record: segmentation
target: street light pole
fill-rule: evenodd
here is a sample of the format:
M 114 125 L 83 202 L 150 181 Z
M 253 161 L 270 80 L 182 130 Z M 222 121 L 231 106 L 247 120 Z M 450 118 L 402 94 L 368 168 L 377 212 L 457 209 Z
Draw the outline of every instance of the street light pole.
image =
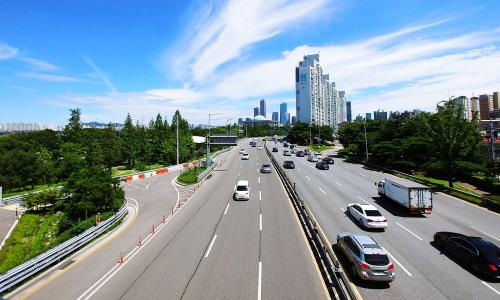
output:
M 210 114 L 209 112 L 208 125 L 208 135 L 206 139 L 207 146 L 206 147 L 206 166 L 208 169 L 208 158 L 210 150 L 210 138 L 211 120 L 211 116 L 214 115 L 219 115 L 223 113 L 214 113 Z
M 365 144 L 366 158 L 366 162 L 368 162 L 368 147 L 367 140 L 366 125 L 366 119 L 365 117 L 364 124 L 364 128 Z
M 176 160 L 178 166 L 179 162 L 179 114 L 177 114 L 176 117 L 177 124 L 176 125 L 176 145 L 177 143 L 176 150 L 176 154 L 177 159 Z

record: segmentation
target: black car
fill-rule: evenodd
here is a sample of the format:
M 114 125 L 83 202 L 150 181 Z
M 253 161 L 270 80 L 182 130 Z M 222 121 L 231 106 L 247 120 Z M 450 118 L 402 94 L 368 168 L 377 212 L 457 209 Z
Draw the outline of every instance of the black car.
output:
M 285 148 L 289 147 L 289 144 L 285 142 L 283 145 L 284 148 L 285 146 Z
M 274 147 L 272 148 L 272 152 L 278 152 L 278 148 Z
M 493 243 L 480 237 L 467 236 L 462 234 L 450 232 L 437 232 L 434 236 L 434 240 L 435 246 L 444 252 L 449 253 L 470 267 L 474 272 L 483 274 L 495 278 L 500 278 L 500 248 Z
M 304 157 L 305 155 L 303 151 L 298 151 L 296 154 L 297 157 Z
M 321 170 L 329 170 L 329 166 L 328 163 L 321 161 L 320 161 L 316 163 L 316 168 L 320 169 Z
M 322 159 L 322 162 L 324 162 L 328 164 L 334 164 L 334 159 L 331 157 L 326 157 Z
M 286 169 L 294 169 L 295 167 L 295 165 L 293 161 L 287 160 L 288 161 L 284 161 L 283 166 Z

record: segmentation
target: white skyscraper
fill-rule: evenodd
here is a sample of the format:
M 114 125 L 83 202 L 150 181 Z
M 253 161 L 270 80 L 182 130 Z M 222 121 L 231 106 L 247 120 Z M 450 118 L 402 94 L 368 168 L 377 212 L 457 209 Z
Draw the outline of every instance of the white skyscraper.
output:
M 346 102 L 345 91 L 340 91 L 338 92 L 339 104 L 339 118 L 338 123 L 340 123 L 347 122 L 347 107 Z
M 319 54 L 318 54 L 304 56 L 304 60 L 300 62 L 298 67 L 296 67 L 296 111 L 297 121 L 314 124 L 325 125 L 325 83 L 328 82 L 328 76 L 323 76 L 323 71 L 319 63 Z

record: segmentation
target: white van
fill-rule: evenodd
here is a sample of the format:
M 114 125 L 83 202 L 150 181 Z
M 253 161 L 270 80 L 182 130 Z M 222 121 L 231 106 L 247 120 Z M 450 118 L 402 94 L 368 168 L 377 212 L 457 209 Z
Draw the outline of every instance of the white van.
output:
M 237 183 L 234 194 L 233 198 L 235 199 L 233 200 L 249 200 L 249 190 L 250 190 L 248 181 L 246 180 L 239 180 Z

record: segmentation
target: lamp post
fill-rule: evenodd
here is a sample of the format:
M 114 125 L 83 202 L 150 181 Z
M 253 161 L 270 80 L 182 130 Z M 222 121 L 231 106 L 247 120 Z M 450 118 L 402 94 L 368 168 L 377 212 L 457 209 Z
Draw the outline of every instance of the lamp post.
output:
M 179 114 L 177 114 L 176 117 L 176 150 L 176 164 L 179 165 Z
M 208 135 L 206 139 L 207 146 L 206 147 L 206 166 L 208 169 L 208 158 L 210 150 L 210 138 L 211 120 L 211 116 L 223 114 L 221 113 L 209 113 L 208 116 L 209 116 L 208 121 Z

